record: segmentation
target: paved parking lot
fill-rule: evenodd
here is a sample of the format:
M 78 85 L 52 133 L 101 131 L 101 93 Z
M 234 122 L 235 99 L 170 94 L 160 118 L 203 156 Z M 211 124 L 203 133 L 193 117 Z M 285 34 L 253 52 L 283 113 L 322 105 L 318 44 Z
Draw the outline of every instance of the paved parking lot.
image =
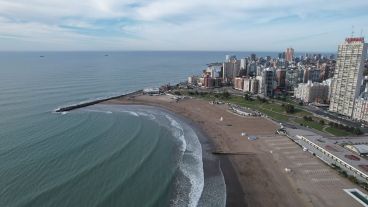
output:
M 289 176 L 291 182 L 296 185 L 299 190 L 307 195 L 307 199 L 312 206 L 333 206 L 337 207 L 342 206 L 356 207 L 363 206 L 343 191 L 343 189 L 352 188 L 357 188 L 364 192 L 366 192 L 347 179 L 339 175 L 338 173 L 309 152 L 305 152 L 302 148 L 285 136 L 277 135 L 273 137 L 260 137 L 258 143 L 261 149 L 266 153 L 271 153 L 275 163 L 277 161 L 281 167 L 290 169 L 290 173 L 285 171 Z

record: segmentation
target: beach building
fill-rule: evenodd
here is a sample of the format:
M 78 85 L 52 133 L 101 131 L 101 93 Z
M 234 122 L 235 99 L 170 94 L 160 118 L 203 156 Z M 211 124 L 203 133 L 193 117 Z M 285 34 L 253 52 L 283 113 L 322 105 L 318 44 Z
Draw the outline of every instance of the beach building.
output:
M 361 156 L 367 156 L 368 154 L 368 146 L 364 144 L 355 144 L 357 145 L 351 144 L 352 145 L 348 144 L 346 144 L 348 145 L 343 146 L 347 149 L 354 152 L 355 153 Z
M 364 182 L 368 182 L 368 160 L 361 157 L 359 153 L 363 153 L 362 155 L 367 152 L 368 146 L 357 146 L 366 141 L 368 137 L 347 137 L 343 139 L 336 140 L 335 138 L 323 137 L 322 136 L 310 131 L 299 129 L 286 128 L 286 136 L 288 137 L 326 163 L 332 166 L 337 166 L 348 174 L 354 176 L 359 180 Z M 346 147 L 346 138 L 350 140 L 348 145 L 356 145 L 351 147 Z M 359 155 L 354 155 L 352 152 L 353 152 Z
M 144 90 L 143 88 L 143 93 L 146 94 L 153 95 L 160 94 L 160 89 L 158 88 L 145 88 Z

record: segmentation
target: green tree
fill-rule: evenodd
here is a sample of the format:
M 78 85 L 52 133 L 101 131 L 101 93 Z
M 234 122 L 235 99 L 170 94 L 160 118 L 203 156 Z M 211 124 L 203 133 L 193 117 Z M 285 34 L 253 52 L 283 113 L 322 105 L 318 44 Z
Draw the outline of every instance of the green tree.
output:
M 294 113 L 295 111 L 295 109 L 293 105 L 291 104 L 287 104 L 284 106 L 286 113 Z
M 320 120 L 319 122 L 321 125 L 325 125 L 325 124 L 324 120 Z
M 354 127 L 353 133 L 357 135 L 360 135 L 364 133 L 359 129 L 361 128 L 356 127 L 355 129 Z
M 228 91 L 224 91 L 222 94 L 222 96 L 224 99 L 228 99 L 232 96 L 231 95 Z
M 268 102 L 266 98 L 263 98 L 259 96 L 257 96 L 257 100 L 262 103 L 267 103 Z
M 182 95 L 180 91 L 175 91 L 174 94 L 180 96 Z
M 251 95 L 249 92 L 245 92 L 244 95 L 244 99 L 250 101 L 252 100 Z

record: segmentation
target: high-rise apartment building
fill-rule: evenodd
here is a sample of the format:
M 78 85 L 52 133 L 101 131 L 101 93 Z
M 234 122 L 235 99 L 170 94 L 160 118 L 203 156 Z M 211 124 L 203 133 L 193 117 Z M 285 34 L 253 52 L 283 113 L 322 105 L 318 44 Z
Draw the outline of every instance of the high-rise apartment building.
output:
M 285 56 L 286 61 L 291 62 L 293 60 L 294 56 L 294 49 L 292 48 L 287 48 L 286 51 L 285 55 L 286 57 Z
M 273 68 L 268 68 L 263 71 L 263 79 L 262 84 L 264 84 L 264 95 L 268 97 L 273 97 L 274 93 L 275 85 L 275 72 Z
M 237 60 L 235 56 L 231 56 L 230 58 L 229 56 L 229 60 L 225 60 L 227 61 L 223 63 L 223 72 L 222 77 L 224 81 L 224 82 L 228 83 L 232 83 L 234 78 L 238 76 L 239 76 L 240 72 L 240 60 Z M 228 58 L 227 56 L 226 58 Z
M 353 115 L 355 99 L 359 97 L 361 82 L 362 82 L 364 66 L 364 61 L 366 57 L 367 49 L 367 45 L 364 41 L 364 38 L 352 38 L 346 38 L 344 43 L 338 46 L 338 50 L 336 63 L 336 67 L 332 83 L 331 90 L 331 98 L 329 110 L 349 117 Z

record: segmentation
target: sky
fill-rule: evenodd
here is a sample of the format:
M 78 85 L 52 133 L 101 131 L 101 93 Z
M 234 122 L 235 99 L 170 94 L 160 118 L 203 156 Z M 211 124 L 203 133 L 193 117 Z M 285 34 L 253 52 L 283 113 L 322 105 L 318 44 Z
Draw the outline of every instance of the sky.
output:
M 335 52 L 339 44 L 354 31 L 354 36 L 368 36 L 368 0 L 78 0 L 0 0 L 0 51 L 46 51 L 85 50 L 89 51 L 102 50 L 188 50 L 221 51 L 282 51 L 288 47 L 293 47 L 297 51 Z

